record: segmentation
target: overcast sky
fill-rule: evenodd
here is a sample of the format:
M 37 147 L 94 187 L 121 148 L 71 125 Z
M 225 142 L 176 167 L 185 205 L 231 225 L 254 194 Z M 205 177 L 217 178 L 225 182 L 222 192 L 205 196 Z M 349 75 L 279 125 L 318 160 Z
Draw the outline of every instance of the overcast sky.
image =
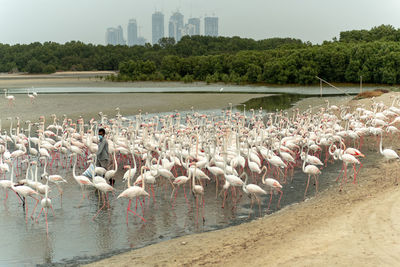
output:
M 329 40 L 338 35 L 340 31 L 352 29 L 366 29 L 383 24 L 390 24 L 397 28 L 400 28 L 400 0 L 26 0 L 25 0 L 0 0 L 0 43 L 7 43 L 12 44 L 51 41 L 62 43 L 72 40 L 79 40 L 86 43 L 105 44 L 105 32 L 108 27 L 122 26 L 124 30 L 124 36 L 126 40 L 126 28 L 129 19 L 135 18 L 140 26 L 140 34 L 151 43 L 151 15 L 155 10 L 162 11 L 165 15 L 165 32 L 168 32 L 167 23 L 172 12 L 178 9 L 185 17 L 185 21 L 191 17 L 203 17 L 207 15 L 214 15 L 219 17 L 219 35 L 224 36 L 237 36 L 261 39 L 276 37 L 292 37 L 315 43 L 320 43 L 324 40 Z M 203 34 L 204 28 L 202 19 L 201 31 Z

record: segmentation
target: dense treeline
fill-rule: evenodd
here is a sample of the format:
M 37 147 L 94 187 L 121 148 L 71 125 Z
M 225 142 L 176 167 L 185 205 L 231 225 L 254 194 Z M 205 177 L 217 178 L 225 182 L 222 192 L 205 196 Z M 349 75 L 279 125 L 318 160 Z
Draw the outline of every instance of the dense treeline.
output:
M 362 42 L 385 41 L 400 41 L 400 29 L 396 29 L 390 25 L 383 25 L 376 27 L 374 27 L 370 30 L 359 30 L 345 31 L 340 33 L 340 42 Z
M 317 82 L 316 75 L 333 82 L 358 82 L 361 74 L 365 82 L 389 84 L 400 83 L 400 30 L 388 25 L 383 25 L 367 30 L 341 32 L 339 40 L 327 41 L 320 45 L 314 45 L 290 38 L 275 38 L 257 41 L 252 39 L 229 37 L 185 36 L 177 44 L 172 38 L 163 38 L 157 45 L 133 46 L 107 46 L 70 42 L 62 45 L 50 42 L 25 45 L 8 45 L 0 44 L 0 72 L 21 71 L 32 73 L 49 73 L 66 70 L 119 70 L 119 75 L 107 77 L 113 81 L 162 80 L 172 80 L 190 82 L 197 80 L 211 82 L 242 83 L 309 84 Z
M 220 81 L 224 82 L 243 83 L 263 82 L 277 84 L 309 84 L 317 82 L 315 76 L 319 76 L 330 81 L 339 82 L 358 82 L 361 75 L 363 76 L 363 81 L 373 83 L 394 84 L 400 82 L 400 43 L 391 42 L 349 43 L 334 42 L 297 49 L 277 49 L 261 51 L 242 51 L 235 54 L 224 54 L 218 55 L 182 57 L 174 56 L 165 56 L 160 65 L 148 60 L 121 62 L 119 75 L 110 79 L 119 81 L 130 80 L 181 80 L 188 82 L 199 80 L 210 82 Z
M 132 47 L 124 46 L 107 46 L 87 44 L 73 41 L 65 44 L 60 44 L 52 42 L 46 42 L 42 44 L 37 42 L 26 45 L 12 45 L 0 44 L 0 72 L 14 72 L 19 71 L 33 73 L 51 73 L 57 71 L 75 70 L 79 71 L 84 70 L 118 70 L 119 64 L 124 61 L 129 60 L 150 60 L 160 66 L 163 57 L 167 55 L 175 55 L 180 57 L 184 57 L 198 55 L 209 55 L 225 53 L 234 53 L 244 50 L 261 50 L 274 49 L 283 47 L 290 48 L 301 47 L 305 45 L 299 39 L 281 38 L 275 38 L 258 41 L 236 37 L 220 37 L 196 36 L 192 37 L 184 36 L 181 41 L 176 44 L 173 38 L 165 38 L 155 45 L 136 46 Z

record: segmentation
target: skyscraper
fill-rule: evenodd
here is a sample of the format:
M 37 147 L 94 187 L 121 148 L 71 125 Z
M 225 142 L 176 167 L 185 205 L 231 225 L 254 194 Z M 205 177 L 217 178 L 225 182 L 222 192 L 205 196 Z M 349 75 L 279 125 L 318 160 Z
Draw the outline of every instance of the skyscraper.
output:
M 181 13 L 177 12 L 176 12 L 170 17 L 169 24 L 169 37 L 170 37 L 174 38 L 177 43 L 181 38 L 184 30 L 184 25 L 183 21 L 184 17 Z
M 200 35 L 200 19 L 198 18 L 191 18 L 188 20 L 188 24 L 186 26 L 186 34 L 191 36 L 196 35 Z
M 130 19 L 128 25 L 127 30 L 128 46 L 138 45 L 138 30 L 137 23 L 135 19 Z
M 117 44 L 120 45 L 124 45 L 126 44 L 126 40 L 125 42 L 123 35 L 123 30 L 120 24 L 116 29 L 117 37 Z
M 205 35 L 208 36 L 213 36 L 217 37 L 218 35 L 218 17 L 205 17 L 204 21 L 205 25 Z
M 115 28 L 110 27 L 110 28 L 107 29 L 106 34 L 106 44 L 109 45 L 117 45 L 117 32 Z
M 152 41 L 153 45 L 157 43 L 158 43 L 159 40 L 164 37 L 164 14 L 160 12 L 154 12 L 156 13 L 152 14 Z
M 126 43 L 126 42 L 123 37 L 123 31 L 121 26 L 119 26 L 116 28 L 111 27 L 107 29 L 106 34 L 106 44 L 111 45 L 125 45 Z

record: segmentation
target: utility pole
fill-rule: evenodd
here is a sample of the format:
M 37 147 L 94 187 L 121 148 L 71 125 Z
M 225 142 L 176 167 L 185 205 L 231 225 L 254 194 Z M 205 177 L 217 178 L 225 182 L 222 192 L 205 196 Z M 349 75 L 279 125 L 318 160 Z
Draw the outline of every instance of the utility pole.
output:
M 325 83 L 341 92 L 346 95 L 349 96 L 351 95 L 349 94 L 345 91 L 335 86 L 321 78 L 317 76 L 315 76 L 316 78 L 320 80 L 320 81 Z

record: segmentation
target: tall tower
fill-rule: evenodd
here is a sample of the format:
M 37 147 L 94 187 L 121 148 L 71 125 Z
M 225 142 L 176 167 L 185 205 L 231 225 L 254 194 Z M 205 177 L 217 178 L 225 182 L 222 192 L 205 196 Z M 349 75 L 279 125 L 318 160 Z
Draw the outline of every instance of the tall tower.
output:
M 158 41 L 162 38 L 164 38 L 164 14 L 160 12 L 154 12 L 156 13 L 152 14 L 152 41 L 153 45 L 158 43 Z
M 198 18 L 190 18 L 186 27 L 186 34 L 190 35 L 191 36 L 196 35 L 200 35 L 200 19 Z
M 126 43 L 123 36 L 123 30 L 120 24 L 116 29 L 117 35 L 117 44 L 120 45 L 125 45 Z
M 205 35 L 208 36 L 213 36 L 217 37 L 218 35 L 218 17 L 205 17 L 204 21 L 205 25 Z
M 109 27 L 111 28 L 107 28 L 106 35 L 106 44 L 109 45 L 117 45 L 117 30 L 115 28 Z
M 127 30 L 128 46 L 138 45 L 138 30 L 137 23 L 135 19 L 130 19 L 128 25 Z
M 177 43 L 181 38 L 184 30 L 184 22 L 183 24 L 184 17 L 181 13 L 177 12 L 176 12 L 170 17 L 169 24 L 169 37 L 170 37 L 174 38 Z

